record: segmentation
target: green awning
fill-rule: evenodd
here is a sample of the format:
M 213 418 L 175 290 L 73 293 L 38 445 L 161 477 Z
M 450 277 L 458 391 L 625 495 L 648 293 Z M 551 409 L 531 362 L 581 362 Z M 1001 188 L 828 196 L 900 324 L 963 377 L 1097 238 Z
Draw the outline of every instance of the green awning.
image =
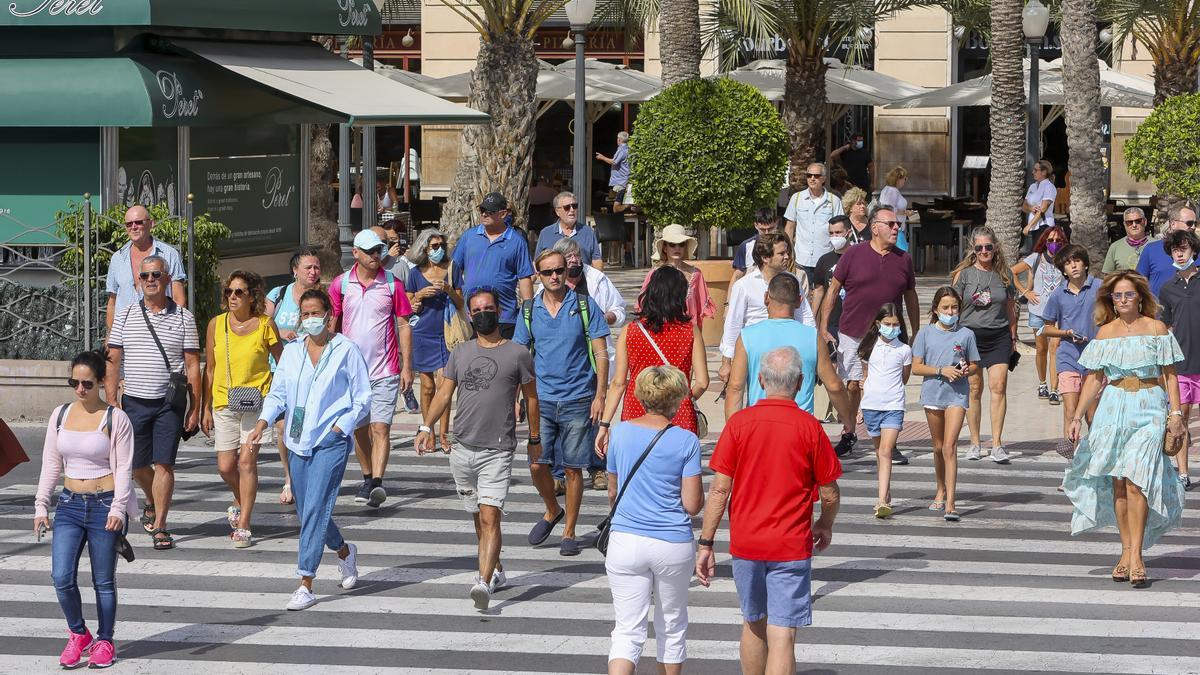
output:
M 294 124 L 303 123 L 335 123 L 345 121 L 343 116 L 264 89 L 218 67 L 196 59 L 177 56 L 140 54 L 97 58 L 32 58 L 0 59 L 0 90 L 3 102 L 0 106 L 0 127 L 90 127 L 213 126 L 258 123 Z
M 382 31 L 381 17 L 372 0 L 180 0 L 5 0 L 0 5 L 0 26 L 37 27 L 159 27 L 286 32 L 327 35 L 379 35 Z

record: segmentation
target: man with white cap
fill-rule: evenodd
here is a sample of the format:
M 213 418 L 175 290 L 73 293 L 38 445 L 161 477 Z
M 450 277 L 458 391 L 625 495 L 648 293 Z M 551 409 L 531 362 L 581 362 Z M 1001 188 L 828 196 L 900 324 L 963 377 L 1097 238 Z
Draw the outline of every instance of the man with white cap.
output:
M 402 280 L 382 268 L 381 259 L 387 245 L 373 230 L 364 230 L 355 235 L 353 253 L 356 262 L 349 271 L 335 278 L 329 288 L 337 329 L 359 348 L 367 363 L 372 392 L 369 422 L 355 430 L 355 449 L 363 474 L 363 481 L 354 500 L 378 508 L 387 497 L 382 481 L 390 450 L 390 429 L 399 392 L 411 387 L 413 379 L 411 367 L 411 331 L 407 318 L 412 313 Z

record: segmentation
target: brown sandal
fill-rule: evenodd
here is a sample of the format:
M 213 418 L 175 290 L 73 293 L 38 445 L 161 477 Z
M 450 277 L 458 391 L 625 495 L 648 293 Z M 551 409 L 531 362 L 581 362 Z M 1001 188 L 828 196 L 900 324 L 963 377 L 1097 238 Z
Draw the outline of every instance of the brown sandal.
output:
M 1130 581 L 1129 569 L 1127 565 L 1119 563 L 1112 571 L 1112 578 L 1113 582 L 1121 583 Z
M 1137 588 L 1140 589 L 1150 587 L 1145 568 L 1133 568 L 1130 577 L 1130 582 L 1133 588 Z

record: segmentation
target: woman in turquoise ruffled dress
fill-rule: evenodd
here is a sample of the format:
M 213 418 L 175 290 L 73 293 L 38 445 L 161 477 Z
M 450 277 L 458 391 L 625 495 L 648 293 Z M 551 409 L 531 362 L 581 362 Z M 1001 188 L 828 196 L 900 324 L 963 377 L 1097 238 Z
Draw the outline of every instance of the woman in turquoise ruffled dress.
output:
M 1099 393 L 1100 402 L 1087 437 L 1080 442 L 1064 481 L 1064 489 L 1073 504 L 1072 535 L 1114 525 L 1119 529 L 1123 552 L 1112 572 L 1112 580 L 1142 588 L 1148 585 L 1142 551 L 1181 522 L 1184 498 L 1183 487 L 1162 447 L 1168 424 L 1174 434 L 1184 433 L 1179 391 L 1174 364 L 1184 359 L 1179 344 L 1163 323 L 1156 319 L 1157 306 L 1144 277 L 1130 271 L 1107 276 L 1096 297 L 1096 322 L 1100 327 L 1096 339 L 1086 346 L 1078 362 L 1089 370 L 1075 411 L 1065 433 L 1072 443 L 1081 438 L 1081 417 Z

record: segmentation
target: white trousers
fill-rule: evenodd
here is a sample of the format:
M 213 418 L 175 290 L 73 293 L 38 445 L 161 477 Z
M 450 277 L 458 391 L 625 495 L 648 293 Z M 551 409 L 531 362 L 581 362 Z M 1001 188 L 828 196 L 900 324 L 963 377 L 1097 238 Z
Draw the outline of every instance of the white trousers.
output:
M 695 563 L 694 542 L 675 543 L 623 532 L 612 532 L 606 562 L 606 570 L 612 595 L 615 617 L 609 660 L 625 659 L 637 664 L 647 637 L 647 627 L 652 593 L 655 610 L 654 620 L 658 662 L 671 664 L 684 662 L 686 658 L 687 606 L 689 586 Z

